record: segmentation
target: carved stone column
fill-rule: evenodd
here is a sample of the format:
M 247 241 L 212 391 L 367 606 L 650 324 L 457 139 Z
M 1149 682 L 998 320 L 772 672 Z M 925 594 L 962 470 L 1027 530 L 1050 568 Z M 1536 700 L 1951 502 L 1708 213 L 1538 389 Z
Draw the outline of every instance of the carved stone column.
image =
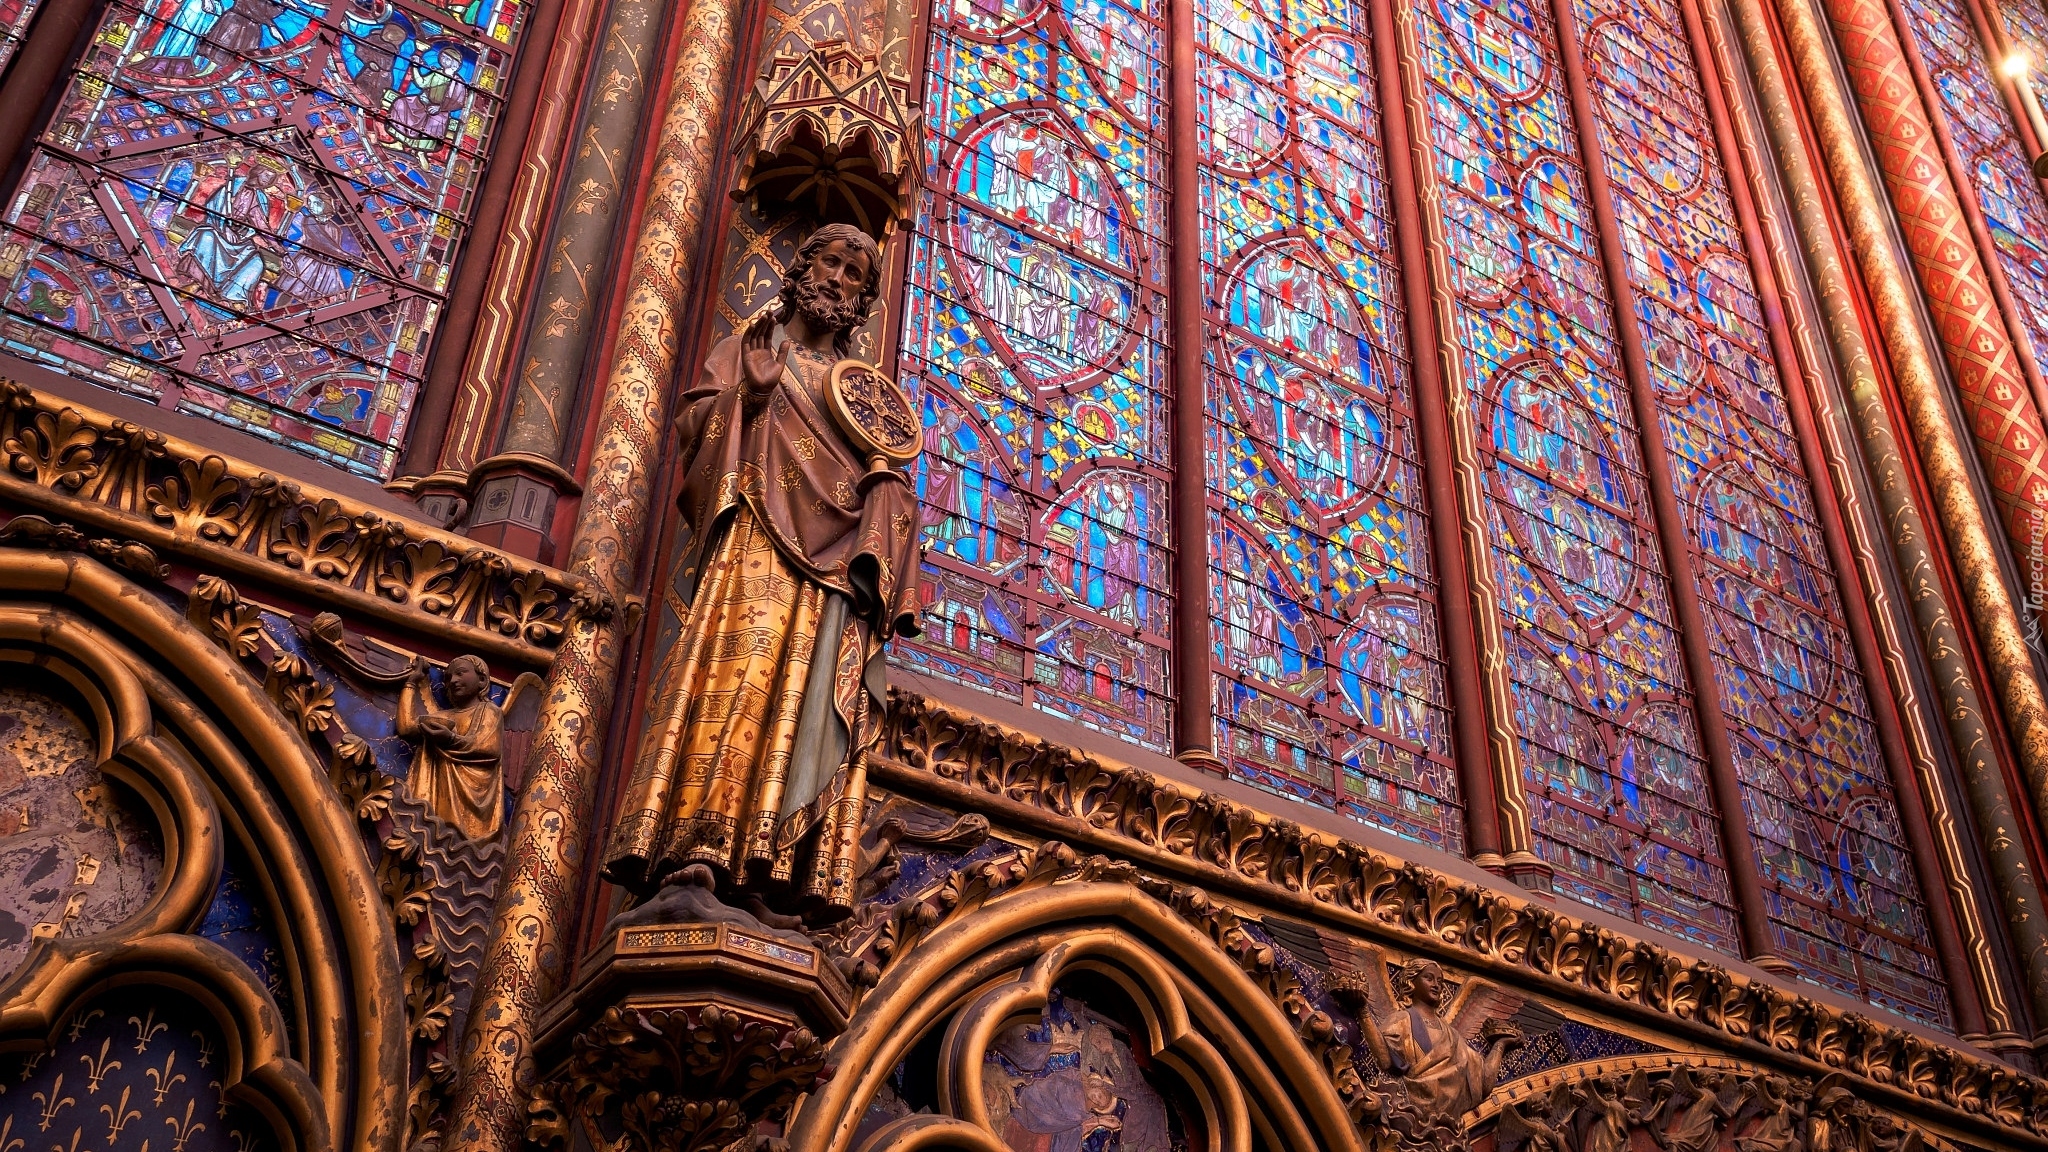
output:
M 531 1046 L 540 1012 L 560 987 L 577 888 L 584 870 L 598 772 L 603 761 L 619 672 L 622 621 L 584 619 L 568 632 L 549 674 L 526 786 L 514 814 L 507 870 L 464 1044 L 451 1141 L 476 1152 L 504 1152 L 518 1146 L 531 1073 Z M 696 261 L 739 31 L 736 0 L 693 0 L 676 33 L 682 45 L 659 138 L 656 168 L 638 227 L 625 313 L 597 412 L 597 440 L 568 567 L 621 601 L 631 592 L 646 535 L 658 444 L 668 419 L 668 393 L 679 353 L 677 328 Z
M 1993 535 L 2000 520 L 2014 557 L 2024 564 L 2039 544 L 2048 507 L 2048 436 L 2021 367 L 2020 353 L 1998 310 L 1989 271 L 1968 232 L 1966 211 L 1941 153 L 1930 116 L 1913 84 L 1911 64 L 1884 0 L 1820 0 L 1852 92 L 1838 89 L 1835 70 L 1805 46 L 1827 36 L 1800 0 L 1787 6 L 1786 29 L 1808 98 L 1816 105 L 1854 103 L 1883 177 L 1883 193 L 1873 191 L 1860 159 L 1851 166 L 1847 146 L 1830 148 L 1829 163 L 1844 197 L 1885 194 L 1911 257 L 1911 268 L 1899 268 L 1886 236 L 1856 237 L 1878 319 L 1892 344 L 1913 328 L 1917 350 L 1892 349 L 1908 416 L 1945 523 L 1957 566 L 2033 799 L 2037 822 L 2048 818 L 2048 703 L 2027 640 L 2029 630 L 2002 567 Z M 1979 509 L 1963 454 L 1974 450 L 1983 465 L 1996 509 Z M 1965 426 L 1952 426 L 1931 353 L 1944 355 Z M 1933 321 L 1935 341 L 1918 334 L 1916 303 L 1923 301 Z
M 1976 893 L 1950 800 L 1933 759 L 1916 752 L 1915 767 L 1943 865 L 1941 872 L 1956 912 L 1969 964 L 1994 1042 L 2018 1042 L 2015 1015 L 1982 916 L 1995 909 L 2035 908 L 2039 896 L 2018 843 L 1989 829 L 2011 828 L 2015 819 L 1985 712 L 1987 706 L 1971 672 L 1949 591 L 1938 574 L 1928 519 L 1912 491 L 1910 470 L 1893 426 L 1855 295 L 1824 201 L 1808 193 L 1789 199 L 1789 215 L 1799 240 L 1825 334 L 1836 359 L 1848 403 L 1844 406 L 1864 455 L 1871 487 L 1924 655 L 1930 667 L 1969 803 L 1986 835 L 1983 846 L 1998 872 L 1993 885 L 1997 906 Z M 1759 0 L 1733 0 L 1729 10 L 1755 85 L 1771 157 L 1793 189 L 1817 189 L 1822 179 L 1808 150 L 1796 100 Z M 1909 717 L 1922 711 L 1902 697 L 1901 708 Z
M 604 312 L 601 291 L 616 267 L 611 257 L 622 207 L 626 203 L 652 78 L 646 73 L 661 51 L 660 30 L 670 5 L 664 0 L 618 0 L 606 18 L 596 59 L 584 91 L 583 116 L 560 187 L 552 233 L 541 259 L 542 272 L 521 344 L 489 360 L 491 370 L 513 375 L 509 409 L 495 454 L 479 461 L 492 429 L 481 424 L 450 446 L 455 459 L 468 468 L 472 501 L 468 524 L 470 536 L 540 558 L 551 554 L 556 500 L 582 491 L 560 463 L 590 342 Z

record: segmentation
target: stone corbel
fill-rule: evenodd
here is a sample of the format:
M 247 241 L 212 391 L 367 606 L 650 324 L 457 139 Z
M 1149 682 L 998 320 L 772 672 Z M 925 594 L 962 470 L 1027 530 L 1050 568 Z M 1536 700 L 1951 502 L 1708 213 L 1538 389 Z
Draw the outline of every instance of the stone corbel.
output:
M 614 921 L 605 946 L 582 966 L 583 977 L 543 1017 L 536 1047 L 539 1067 L 546 1070 L 529 1106 L 527 1138 L 544 1149 L 610 1147 L 626 1152 L 701 1152 L 742 1147 L 762 1123 L 779 1124 L 793 1103 L 830 1074 L 825 1065 L 827 1041 L 845 1028 L 854 996 L 821 948 L 800 936 L 761 925 L 745 912 L 717 907 L 709 917 L 630 923 Z

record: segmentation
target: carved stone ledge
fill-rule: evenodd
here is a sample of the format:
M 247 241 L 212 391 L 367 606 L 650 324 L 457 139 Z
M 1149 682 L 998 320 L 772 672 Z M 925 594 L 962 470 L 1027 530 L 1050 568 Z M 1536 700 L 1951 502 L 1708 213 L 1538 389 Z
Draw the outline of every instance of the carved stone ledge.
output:
M 0 379 L 0 502 L 82 530 L 83 537 L 109 537 L 151 553 L 180 556 L 207 573 L 260 583 L 468 651 L 530 667 L 546 666 L 565 629 L 581 615 L 607 619 L 614 605 L 601 593 L 560 572 L 308 485 L 280 479 L 251 466 L 80 405 L 47 401 L 18 383 Z
M 707 1152 L 740 1144 L 762 1121 L 778 1122 L 794 1100 L 821 1080 L 828 1038 L 845 1029 L 852 993 L 822 950 L 733 922 L 617 925 L 603 949 L 584 963 L 581 977 L 543 1019 L 536 1048 L 542 1075 L 529 1110 L 528 1138 L 542 1148 L 593 1146 L 632 1152 Z
M 1126 860 L 1231 896 L 1409 950 L 1497 981 L 1585 1005 L 1802 1078 L 1839 1073 L 1864 1096 L 1907 1111 L 1932 1115 L 2005 1146 L 2048 1147 L 2048 1082 L 1872 1018 L 1820 1004 L 1798 992 L 1624 936 L 1535 902 L 1465 882 L 1136 769 L 1112 766 L 1077 751 L 902 691 L 893 689 L 881 755 L 869 759 L 871 781 L 957 811 L 980 811 L 999 824 Z M 883 926 L 883 964 L 915 947 L 916 920 Z M 861 955 L 874 941 L 847 941 Z

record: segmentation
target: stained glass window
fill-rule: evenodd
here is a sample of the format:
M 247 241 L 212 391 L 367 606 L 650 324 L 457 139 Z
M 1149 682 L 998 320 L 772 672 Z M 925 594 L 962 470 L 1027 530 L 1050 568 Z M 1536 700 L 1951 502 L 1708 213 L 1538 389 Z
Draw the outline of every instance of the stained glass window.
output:
M 1215 286 L 1206 341 L 1207 457 L 1217 750 L 1236 776 L 1350 814 L 1424 842 L 1457 849 L 1464 833 L 1450 757 L 1445 675 L 1440 653 L 1402 315 L 1389 260 L 1393 245 L 1365 9 L 1351 0 L 1198 0 L 1199 165 L 1204 279 Z
M 439 8 L 403 0 L 110 0 L 4 210 L 0 273 L 6 282 L 0 349 L 273 440 L 375 479 L 390 476 L 481 175 L 520 9 L 505 0 Z
M 1943 118 L 1977 200 L 2037 363 L 2048 363 L 2048 206 L 2038 182 L 2030 177 L 2030 166 L 1991 71 L 1991 57 L 1979 43 L 1961 0 L 1905 0 L 1920 55 L 1939 98 L 1936 113 Z M 2037 0 L 2008 0 L 2000 5 L 2009 31 L 2033 56 L 2036 93 L 2048 89 L 2039 69 L 2048 65 L 2041 34 L 2048 26 Z
M 0 0 L 0 75 L 4 73 L 7 64 L 11 62 L 26 36 L 31 22 L 40 5 L 40 0 Z
M 1465 381 L 1486 466 L 1486 508 L 1522 758 L 1539 853 L 1556 868 L 1558 888 L 1579 899 L 1726 951 L 1736 947 L 1735 919 L 1670 594 L 1650 516 L 1650 494 L 1602 273 L 1585 177 L 1578 165 L 1553 28 L 1541 4 L 1437 0 L 1420 19 L 1431 125 L 1445 201 Z
M 1115 0 L 958 0 L 934 13 L 931 183 L 913 250 L 903 371 L 926 409 L 927 633 L 901 660 L 1157 748 L 1169 747 L 1167 561 L 1174 547 L 1203 547 L 1209 567 L 1215 749 L 1236 778 L 1455 851 L 1463 845 L 1407 328 L 1395 262 L 1395 219 L 1365 0 L 1195 0 L 1195 186 L 1166 188 L 1158 13 L 1090 6 Z M 1762 863 L 1770 949 L 1815 981 L 1933 1022 L 1949 1011 L 1844 612 L 1697 71 L 1673 0 L 1572 0 L 1601 157 L 1628 283 L 1611 284 L 1549 2 L 1430 0 L 1418 10 L 1421 92 L 1445 215 L 1457 379 L 1452 402 L 1480 445 L 1485 531 L 1513 709 L 1537 846 L 1566 895 L 1727 953 L 1742 943 L 1675 595 L 1697 598 L 1745 807 L 1739 818 Z M 1205 540 L 1168 541 L 1169 474 L 1161 220 L 1198 213 L 1203 324 L 1170 336 L 1202 351 Z M 1646 460 L 1616 303 L 1629 302 L 1666 459 Z M 1673 590 L 1651 496 L 1673 486 L 1696 588 Z
M 921 670 L 1033 705 L 1137 744 L 1165 750 L 1171 741 L 1168 666 L 1171 611 L 1165 332 L 1163 38 L 1153 0 L 942 0 L 934 5 L 928 96 L 931 165 L 912 252 L 901 369 L 926 413 L 927 449 L 917 482 L 927 521 L 924 639 L 903 646 L 902 658 Z
M 1749 826 L 1765 876 L 1774 952 L 1819 982 L 1924 1019 L 1947 1020 L 1947 1002 L 1871 713 L 1870 689 L 1859 669 L 1779 377 L 1696 71 L 1675 0 L 1577 0 L 1606 161 L 1637 301 L 1636 320 L 1648 349 L 1674 486 L 1687 529 Z

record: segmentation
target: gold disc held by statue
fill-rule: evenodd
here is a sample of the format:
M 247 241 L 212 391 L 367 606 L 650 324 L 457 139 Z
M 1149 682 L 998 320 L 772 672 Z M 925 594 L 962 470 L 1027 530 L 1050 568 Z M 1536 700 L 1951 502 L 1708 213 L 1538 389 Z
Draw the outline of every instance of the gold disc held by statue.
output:
M 906 392 L 876 366 L 856 359 L 842 359 L 832 369 L 827 396 L 832 417 L 855 447 L 868 457 L 879 457 L 892 467 L 900 467 L 915 460 L 922 447 L 922 423 Z

